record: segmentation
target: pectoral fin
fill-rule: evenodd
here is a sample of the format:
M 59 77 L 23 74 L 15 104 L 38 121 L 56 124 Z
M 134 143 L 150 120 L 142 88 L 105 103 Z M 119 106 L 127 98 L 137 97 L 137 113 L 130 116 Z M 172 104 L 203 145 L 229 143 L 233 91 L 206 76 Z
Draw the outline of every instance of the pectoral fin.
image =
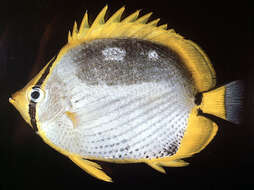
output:
M 94 162 L 87 160 L 84 159 L 80 157 L 76 156 L 69 156 L 70 159 L 82 169 L 84 170 L 91 175 L 101 180 L 109 182 L 112 182 L 112 179 L 102 171 L 102 169 L 100 165 Z
M 166 173 L 165 168 L 164 170 L 163 166 L 168 167 L 181 167 L 186 166 L 190 163 L 188 163 L 182 160 L 172 160 L 168 161 L 150 161 L 146 162 L 149 166 L 158 171 L 162 173 Z

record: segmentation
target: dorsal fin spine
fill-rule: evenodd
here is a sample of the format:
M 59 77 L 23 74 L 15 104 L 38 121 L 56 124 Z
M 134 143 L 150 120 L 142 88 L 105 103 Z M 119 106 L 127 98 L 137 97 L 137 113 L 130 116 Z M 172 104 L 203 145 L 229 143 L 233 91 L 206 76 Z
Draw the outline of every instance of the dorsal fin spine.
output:
M 121 23 L 125 23 L 134 22 L 138 17 L 141 10 L 138 10 L 136 11 L 121 21 Z
M 125 6 L 124 6 L 117 11 L 107 20 L 106 24 L 114 23 L 119 22 L 120 22 L 122 15 L 125 9 Z
M 148 23 L 147 22 L 152 14 L 152 12 L 146 14 L 138 18 L 140 11 L 139 9 L 122 20 L 121 19 L 123 13 L 125 9 L 124 6 L 118 10 L 105 22 L 105 16 L 108 6 L 106 5 L 100 12 L 90 27 L 88 20 L 88 15 L 87 10 L 85 13 L 79 28 L 75 21 L 72 32 L 68 34 L 68 44 L 76 44 L 89 41 L 100 38 L 105 38 L 110 37 L 108 38 L 121 37 L 129 37 L 138 38 L 151 39 L 156 36 L 160 35 L 161 32 L 167 33 L 169 35 L 174 34 L 173 30 L 167 30 L 167 25 L 165 24 L 157 27 L 157 25 L 160 19 L 156 19 Z
M 77 23 L 75 20 L 72 33 L 72 38 L 76 39 L 77 38 L 78 30 Z
M 68 33 L 68 42 L 69 44 L 72 40 L 72 36 L 70 30 Z
M 88 12 L 86 11 L 83 18 L 81 23 L 80 26 L 78 34 L 80 36 L 84 35 L 84 31 L 90 28 L 88 21 Z
M 136 23 L 146 24 L 146 23 L 150 17 L 153 13 L 151 12 L 149 13 L 148 13 L 145 15 L 137 19 L 135 22 Z
M 106 12 L 108 8 L 107 4 L 101 11 L 96 18 L 90 28 L 91 31 L 94 29 L 99 25 L 101 25 L 105 23 L 104 19 Z
M 159 21 L 160 21 L 160 18 L 156 19 L 151 21 L 152 22 L 147 23 L 147 25 L 154 26 L 156 27 L 157 26 Z
M 164 24 L 157 27 L 165 30 L 167 30 L 167 24 Z

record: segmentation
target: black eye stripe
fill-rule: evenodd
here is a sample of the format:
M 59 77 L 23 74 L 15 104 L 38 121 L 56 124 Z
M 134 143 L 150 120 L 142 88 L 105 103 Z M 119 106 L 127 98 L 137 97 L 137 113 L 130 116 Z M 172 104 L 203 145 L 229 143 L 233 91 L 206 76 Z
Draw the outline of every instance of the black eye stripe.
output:
M 29 111 L 30 121 L 33 128 L 36 132 L 38 131 L 36 119 L 36 102 L 35 102 L 31 100 L 30 99 L 29 106 Z M 56 55 L 51 61 L 40 78 L 32 89 L 40 88 L 47 76 L 50 72 L 50 68 L 51 68 L 56 58 Z M 32 92 L 31 95 L 32 97 Z M 34 92 L 36 92 L 35 90 Z

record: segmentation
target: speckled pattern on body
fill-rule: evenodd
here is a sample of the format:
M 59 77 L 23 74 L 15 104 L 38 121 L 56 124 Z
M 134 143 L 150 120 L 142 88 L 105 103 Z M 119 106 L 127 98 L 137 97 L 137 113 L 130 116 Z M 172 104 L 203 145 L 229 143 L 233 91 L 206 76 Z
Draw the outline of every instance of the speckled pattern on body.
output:
M 46 97 L 40 104 L 38 112 L 42 129 L 46 135 L 54 144 L 71 152 L 87 157 L 119 159 L 128 159 L 157 158 L 175 154 L 183 137 L 187 125 L 189 114 L 194 105 L 195 88 L 190 75 L 184 67 L 179 58 L 173 51 L 165 47 L 147 41 L 127 38 L 128 39 L 101 39 L 77 46 L 66 53 L 54 69 L 45 86 Z M 72 122 L 65 113 L 66 111 L 75 113 L 77 117 L 77 126 L 73 126 Z
M 184 72 L 184 66 L 181 62 L 180 58 L 171 50 L 165 47 L 154 44 L 148 41 L 133 39 L 105 39 L 101 40 L 95 40 L 91 42 L 72 49 L 69 52 L 72 58 L 72 62 L 77 65 L 78 70 L 76 72 L 77 77 L 88 84 L 97 84 L 101 82 L 108 84 L 106 85 L 136 84 L 144 82 L 154 82 L 164 80 L 166 80 L 177 73 L 171 72 L 177 67 L 179 72 Z M 185 71 L 184 75 L 188 75 L 189 73 Z

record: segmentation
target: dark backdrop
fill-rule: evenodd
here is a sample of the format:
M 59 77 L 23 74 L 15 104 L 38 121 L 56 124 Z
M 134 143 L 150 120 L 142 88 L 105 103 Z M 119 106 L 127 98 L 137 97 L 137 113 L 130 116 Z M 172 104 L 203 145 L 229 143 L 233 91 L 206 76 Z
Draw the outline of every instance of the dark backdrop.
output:
M 126 15 L 138 9 L 143 9 L 142 13 L 154 12 L 152 18 L 161 17 L 161 24 L 168 23 L 169 28 L 174 28 L 177 32 L 199 44 L 209 56 L 216 70 L 218 85 L 222 85 L 231 81 L 239 79 L 244 79 L 247 85 L 246 102 L 244 118 L 244 124 L 237 126 L 222 120 L 216 119 L 219 125 L 219 130 L 214 140 L 201 153 L 185 160 L 192 163 L 189 167 L 179 168 L 166 168 L 167 175 L 161 174 L 144 164 L 122 164 L 122 165 L 106 163 L 102 165 L 120 188 L 124 188 L 126 184 L 145 185 L 153 184 L 159 186 L 166 185 L 167 189 L 183 187 L 190 188 L 215 189 L 233 187 L 242 188 L 241 183 L 253 187 L 254 151 L 254 144 L 253 140 L 254 132 L 253 119 L 254 115 L 253 108 L 254 100 L 252 86 L 253 76 L 253 41 L 254 19 L 253 15 L 254 7 L 252 1 L 194 1 L 172 0 L 164 1 L 160 0 L 152 1 L 131 0 L 119 1 L 104 1 L 88 0 L 76 1 L 72 0 L 64 1 L 37 0 L 31 1 L 8 1 L 1 2 L 0 11 L 0 148 L 0 189 L 50 189 L 54 188 L 59 189 L 75 188 L 79 186 L 88 189 L 90 184 L 109 185 L 92 177 L 81 170 L 68 159 L 51 148 L 42 141 L 23 120 L 20 115 L 8 102 L 8 98 L 12 93 L 21 88 L 49 61 L 66 42 L 68 31 L 72 28 L 75 19 L 79 24 L 86 9 L 89 11 L 90 21 L 92 21 L 105 4 L 109 5 L 108 16 L 124 5 L 126 5 Z

